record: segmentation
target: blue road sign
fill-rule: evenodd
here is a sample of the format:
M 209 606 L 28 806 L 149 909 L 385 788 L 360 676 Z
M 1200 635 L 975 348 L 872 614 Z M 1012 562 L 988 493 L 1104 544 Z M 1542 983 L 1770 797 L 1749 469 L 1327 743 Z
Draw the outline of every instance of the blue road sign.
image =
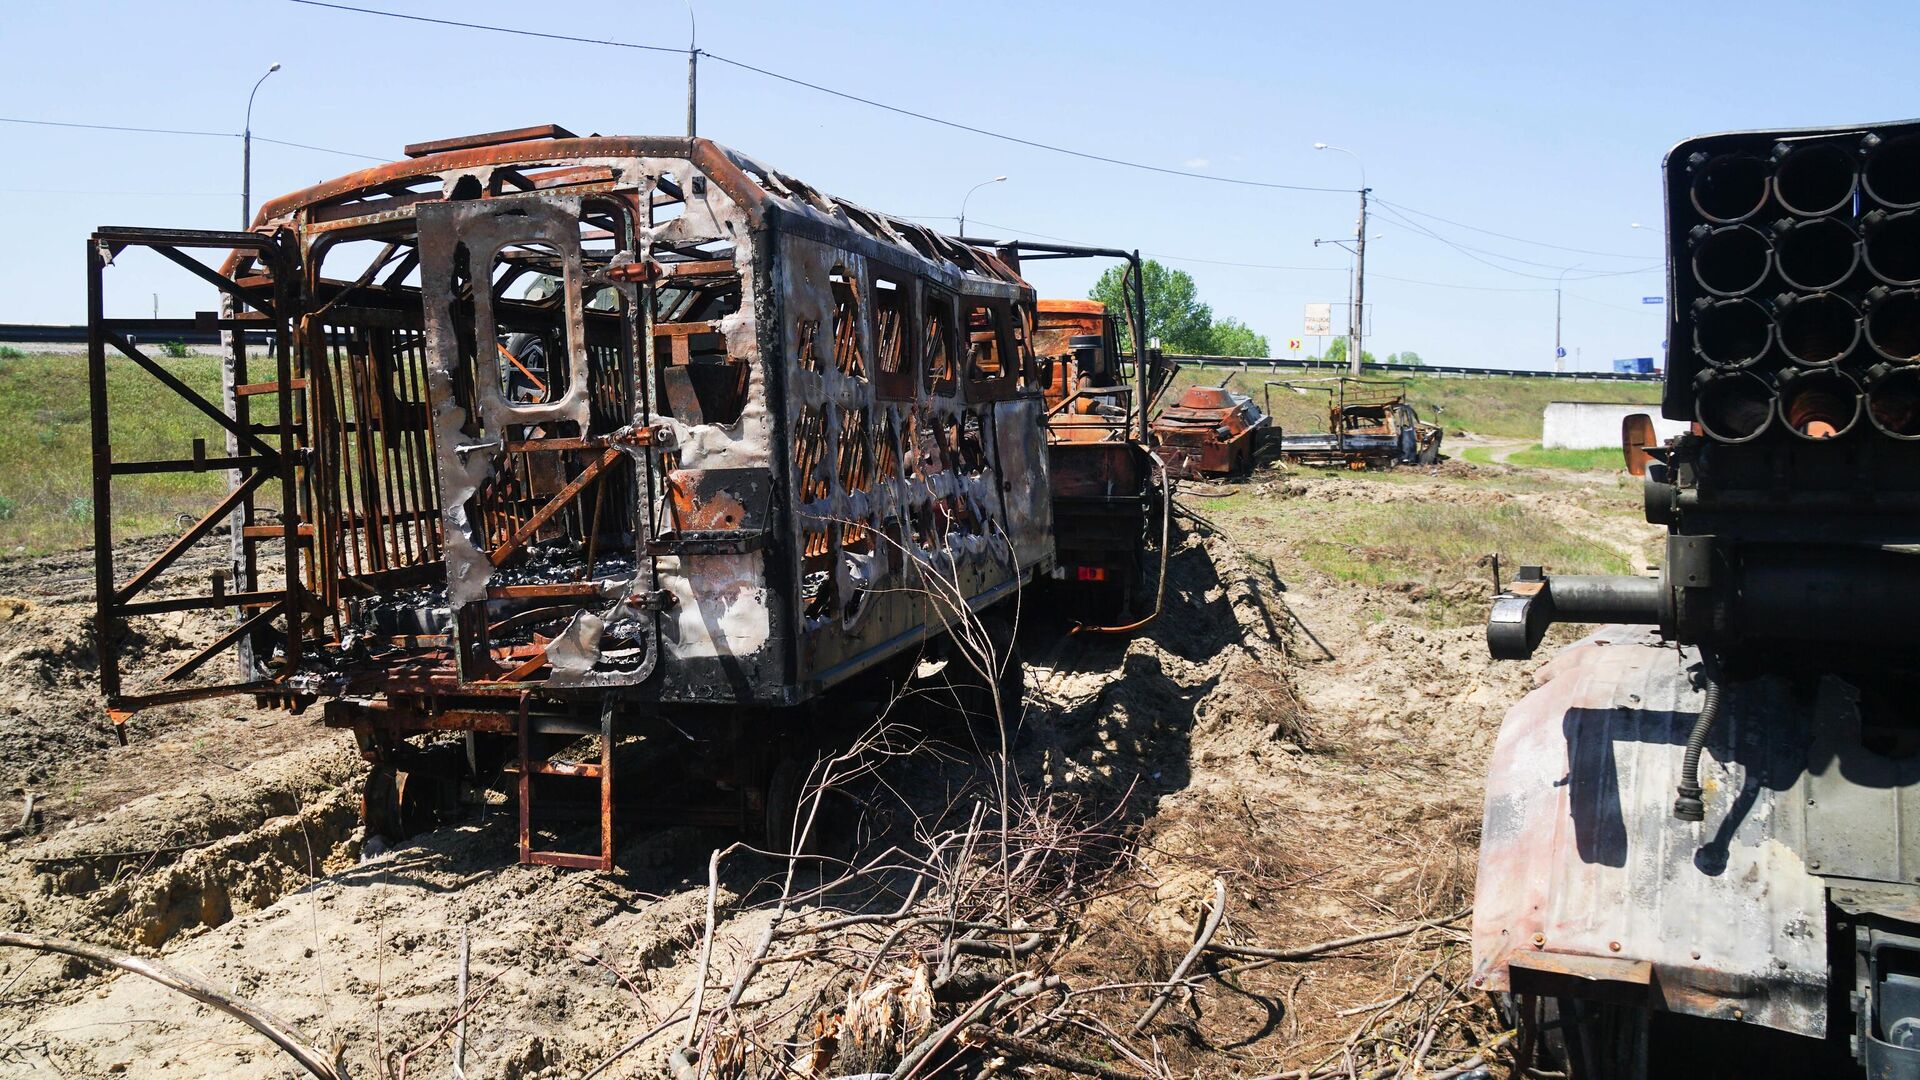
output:
M 1643 296 L 1642 303 L 1647 304 L 1656 305 L 1664 303 L 1664 297 L 1660 296 Z
M 1566 351 L 1563 347 L 1556 349 L 1556 358 L 1563 358 L 1567 355 Z

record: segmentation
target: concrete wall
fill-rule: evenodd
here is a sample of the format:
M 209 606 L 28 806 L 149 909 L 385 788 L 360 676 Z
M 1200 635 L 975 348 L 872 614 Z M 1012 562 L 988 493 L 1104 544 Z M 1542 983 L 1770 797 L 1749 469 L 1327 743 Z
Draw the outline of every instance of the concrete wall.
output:
M 1640 404 L 1593 402 L 1557 402 L 1548 402 L 1543 415 L 1542 446 L 1549 449 L 1591 449 L 1620 447 L 1622 419 L 1635 413 L 1645 413 L 1653 419 L 1658 440 L 1663 441 L 1687 430 L 1687 423 L 1660 418 L 1658 403 Z

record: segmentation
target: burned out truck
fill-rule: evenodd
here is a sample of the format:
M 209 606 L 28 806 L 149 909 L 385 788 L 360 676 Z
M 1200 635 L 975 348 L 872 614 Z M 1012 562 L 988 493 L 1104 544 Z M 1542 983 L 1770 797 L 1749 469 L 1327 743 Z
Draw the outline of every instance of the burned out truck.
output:
M 1681 142 L 1665 159 L 1671 349 L 1660 411 L 1693 431 L 1653 446 L 1648 418 L 1629 419 L 1624 437 L 1631 472 L 1643 475 L 1646 518 L 1669 532 L 1659 577 L 1578 577 L 1527 570 L 1494 603 L 1487 636 L 1494 657 L 1528 658 L 1554 622 L 1610 624 L 1557 654 L 1502 726 L 1490 766 L 1473 928 L 1475 986 L 1512 995 L 1523 1039 L 1556 1048 L 1573 1077 L 1718 1076 L 1920 1077 L 1920 654 L 1913 645 L 1920 553 L 1920 122 L 1711 135 Z
M 606 869 L 613 862 L 615 814 L 736 826 L 779 844 L 813 745 L 935 657 L 948 655 L 946 682 L 984 740 L 1017 715 L 1018 672 L 1001 607 L 1056 561 L 1042 365 L 1034 352 L 1035 294 L 1006 257 L 840 199 L 705 138 L 577 136 L 551 125 L 409 146 L 405 158 L 271 200 L 243 233 L 101 228 L 88 241 L 101 680 L 115 712 L 234 692 L 299 711 L 318 704 L 330 726 L 351 730 L 371 768 L 365 796 L 369 829 L 394 836 L 432 825 L 478 784 L 501 783 L 515 794 L 521 861 Z M 224 472 L 229 490 L 153 558 L 122 566 L 111 521 L 115 478 L 134 473 Z M 128 460 L 114 436 L 141 419 L 114 411 L 111 379 L 157 378 L 205 415 L 212 436 L 161 460 Z M 222 307 L 192 320 L 121 318 L 107 291 L 110 268 L 144 257 L 217 287 Z M 224 632 L 163 672 L 135 672 L 141 626 L 185 610 L 231 611 Z M 220 397 L 199 393 L 137 342 L 190 327 L 226 332 Z M 976 612 L 1002 661 L 994 679 L 955 663 L 949 630 Z M 616 747 L 634 740 L 679 747 L 680 759 L 620 766 L 635 779 L 615 786 Z M 224 531 L 227 552 L 207 579 L 198 554 Z M 598 823 L 597 838 L 559 824 L 563 807 Z

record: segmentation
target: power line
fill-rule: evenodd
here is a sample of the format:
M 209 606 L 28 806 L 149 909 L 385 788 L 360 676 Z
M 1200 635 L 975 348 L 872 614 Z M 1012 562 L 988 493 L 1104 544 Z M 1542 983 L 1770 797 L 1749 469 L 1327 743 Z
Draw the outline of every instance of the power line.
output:
M 710 59 L 792 85 L 934 124 L 1048 152 L 1150 172 L 1240 186 L 1293 191 L 1350 194 L 1353 189 L 1302 185 L 1224 176 L 1148 164 L 1045 143 L 927 114 L 815 83 L 704 50 L 694 50 Z M 660 52 L 685 53 L 687 49 L 555 34 L 454 20 L 431 18 L 315 0 L 290 0 L 302 5 L 521 36 Z
M 1402 215 L 1390 206 L 1384 209 L 1400 223 L 1421 235 L 1435 240 L 1482 264 L 1505 273 L 1537 280 L 1564 281 L 1567 268 L 1559 275 L 1534 274 L 1504 266 L 1481 257 L 1482 254 L 1503 260 L 1552 269 L 1555 265 L 1526 260 L 1460 244 Z M 1664 262 L 1657 262 L 1641 267 L 1615 271 L 1607 271 L 1581 274 L 1571 279 L 1577 281 L 1599 278 L 1647 273 L 1664 267 Z
M 238 192 L 162 191 L 44 188 L 13 187 L 0 187 L 0 192 L 15 193 L 82 195 L 141 196 L 162 197 L 209 197 L 230 198 L 237 197 Z
M 1154 251 L 1143 251 L 1142 255 L 1159 260 L 1281 271 L 1324 272 L 1348 272 L 1346 267 L 1301 266 L 1242 262 L 1178 255 Z M 1008 233 L 1041 238 L 1081 246 L 1093 246 L 1074 239 L 996 223 L 976 218 L 979 224 Z M 924 215 L 929 218 L 939 218 L 939 215 Z
M 681 54 L 689 50 L 676 47 L 642 44 L 552 33 L 437 18 L 314 0 L 290 0 L 302 5 L 399 19 L 466 29 L 480 30 L 526 37 L 658 52 Z
M 1326 193 L 1351 194 L 1353 189 L 1290 184 L 1224 176 L 1152 165 L 1044 143 L 926 114 L 824 86 L 713 53 L 702 51 L 708 58 L 774 79 L 905 116 L 1011 143 L 1082 159 L 1162 174 L 1255 188 Z
M 1554 291 L 1548 287 L 1496 287 L 1471 285 L 1415 279 L 1374 272 L 1370 277 L 1407 284 L 1472 291 L 1512 293 L 1546 293 Z
M 7 117 L 0 117 L 0 122 L 28 125 L 161 134 L 229 138 L 241 138 L 241 133 L 99 124 Z
M 1634 259 L 1643 259 L 1647 257 L 1644 253 L 1624 254 L 1568 247 L 1506 234 L 1456 221 L 1390 201 L 1376 196 L 1374 201 L 1403 212 L 1438 221 L 1461 228 L 1521 243 L 1574 253 L 1613 258 Z
M 239 139 L 243 137 L 243 133 L 199 130 L 100 124 L 10 117 L 0 117 L 0 122 L 28 125 L 77 129 Z M 373 155 L 368 155 L 320 146 L 270 138 L 254 134 L 256 141 L 326 153 L 383 162 L 392 159 Z
M 325 147 L 264 137 L 257 134 L 253 136 L 255 141 L 279 145 L 380 162 L 385 162 L 393 160 L 392 158 L 373 155 L 368 155 Z

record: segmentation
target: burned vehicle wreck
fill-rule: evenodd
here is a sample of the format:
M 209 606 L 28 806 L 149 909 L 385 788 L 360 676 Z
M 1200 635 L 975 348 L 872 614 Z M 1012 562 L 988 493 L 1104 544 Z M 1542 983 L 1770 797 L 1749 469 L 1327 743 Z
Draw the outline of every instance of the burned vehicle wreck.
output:
M 1571 1077 L 1746 1075 L 1920 1078 L 1920 846 L 1907 826 L 1920 806 L 1920 732 L 1912 710 L 1920 669 L 1909 635 L 1920 575 L 1920 231 L 1920 121 L 1712 135 L 1682 141 L 1665 159 L 1670 342 L 1661 414 L 1693 423 L 1689 432 L 1655 445 L 1650 417 L 1627 417 L 1622 437 L 1629 471 L 1644 478 L 1645 519 L 1668 530 L 1659 577 L 1556 575 L 1528 567 L 1494 603 L 1486 635 L 1494 658 L 1529 658 L 1553 623 L 1611 623 L 1553 658 L 1503 724 L 1490 764 L 1474 912 L 1475 986 L 1514 995 L 1523 1038 L 1555 1044 Z
M 1001 256 L 838 199 L 704 138 L 582 137 L 551 126 L 409 146 L 406 157 L 268 202 L 246 233 L 100 228 L 89 241 L 100 625 L 110 627 L 192 608 L 231 608 L 232 628 L 185 663 L 123 687 L 122 657 L 101 634 L 103 690 L 118 712 L 226 692 L 252 694 L 351 730 L 372 767 L 365 800 L 369 827 L 395 835 L 432 824 L 464 787 L 501 777 L 518 798 L 521 861 L 606 868 L 614 857 L 615 742 L 656 732 L 697 745 L 718 800 L 691 798 L 653 774 L 620 789 L 633 814 L 733 825 L 776 837 L 797 785 L 796 751 L 847 711 L 848 697 L 897 685 L 962 616 L 1004 603 L 1053 562 L 1042 365 L 1034 358 L 1034 292 Z M 186 395 L 226 439 L 225 450 L 153 462 L 117 458 L 108 388 L 110 351 Z M 115 475 L 224 470 L 230 492 L 130 578 L 116 562 L 110 511 Z M 222 310 L 191 320 L 111 319 L 103 299 L 110 264 L 141 248 L 221 289 Z M 223 400 L 211 401 L 176 379 L 135 341 L 184 323 L 226 330 Z M 231 566 L 183 592 L 181 555 L 226 530 Z M 567 806 L 599 820 L 598 844 L 564 851 L 542 810 Z M 241 677 L 222 679 L 210 659 L 235 651 Z M 231 252 L 217 268 L 191 251 Z

